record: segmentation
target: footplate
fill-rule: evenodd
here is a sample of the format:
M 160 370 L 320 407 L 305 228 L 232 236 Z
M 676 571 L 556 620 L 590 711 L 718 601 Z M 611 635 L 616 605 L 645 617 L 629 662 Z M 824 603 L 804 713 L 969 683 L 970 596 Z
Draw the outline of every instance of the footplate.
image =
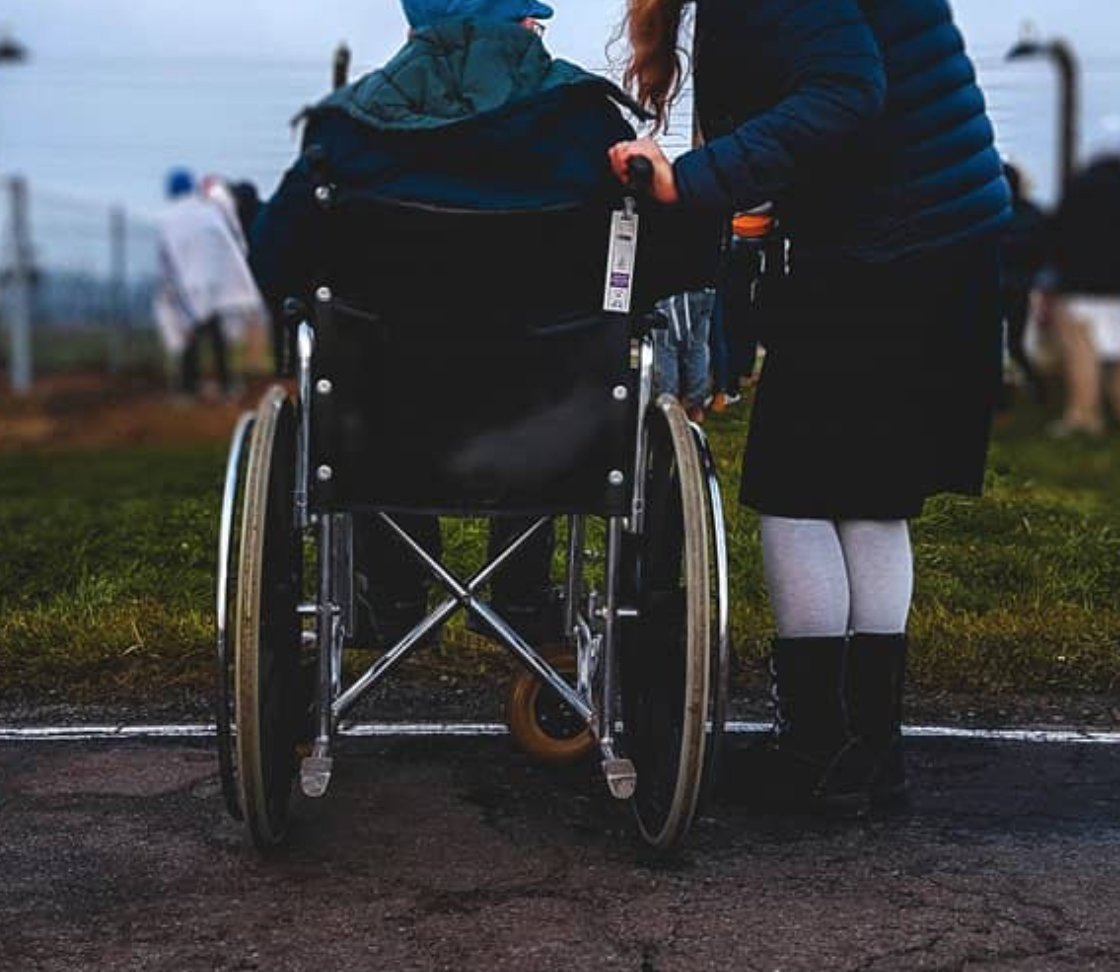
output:
M 331 780 L 333 761 L 331 757 L 323 755 L 311 755 L 302 760 L 300 772 L 301 791 L 309 798 L 319 798 L 325 795 Z
M 613 758 L 615 759 L 604 759 L 601 765 L 611 796 L 618 800 L 629 800 L 634 796 L 637 782 L 637 775 L 633 763 L 627 759 Z

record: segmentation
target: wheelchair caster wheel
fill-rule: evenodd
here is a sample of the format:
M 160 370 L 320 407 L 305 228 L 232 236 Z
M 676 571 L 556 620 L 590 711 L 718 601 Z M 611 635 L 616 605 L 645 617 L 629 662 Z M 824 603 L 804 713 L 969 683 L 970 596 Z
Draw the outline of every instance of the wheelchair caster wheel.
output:
M 514 741 L 526 754 L 543 763 L 554 765 L 570 764 L 586 758 L 595 747 L 595 740 L 589 727 L 549 690 L 527 671 L 521 671 L 511 680 L 507 701 L 507 722 Z M 554 646 L 542 650 L 542 656 L 560 675 L 574 679 L 577 672 L 576 659 L 572 650 L 565 646 Z

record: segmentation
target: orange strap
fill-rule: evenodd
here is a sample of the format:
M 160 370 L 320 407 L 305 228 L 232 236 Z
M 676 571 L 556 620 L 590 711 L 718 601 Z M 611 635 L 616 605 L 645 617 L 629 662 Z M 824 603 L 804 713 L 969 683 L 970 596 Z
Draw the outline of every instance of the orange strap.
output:
M 760 238 L 765 236 L 772 230 L 774 223 L 773 216 L 766 214 L 739 213 L 732 218 L 732 231 L 739 238 Z

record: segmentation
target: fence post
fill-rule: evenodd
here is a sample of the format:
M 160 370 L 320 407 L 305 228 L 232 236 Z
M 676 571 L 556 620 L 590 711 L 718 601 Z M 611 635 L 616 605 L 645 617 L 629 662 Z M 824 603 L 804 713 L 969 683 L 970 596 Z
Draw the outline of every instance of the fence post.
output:
M 115 206 L 110 212 L 110 312 L 112 319 L 109 323 L 109 371 L 115 374 L 121 370 L 126 360 L 130 334 L 127 283 L 127 225 L 124 209 Z
M 336 50 L 333 63 L 332 82 L 335 90 L 345 87 L 348 82 L 352 55 L 350 48 L 345 42 L 341 42 Z
M 6 270 L 4 282 L 6 294 L 5 306 L 10 338 L 10 380 L 12 391 L 19 396 L 31 392 L 33 380 L 31 332 L 32 316 L 32 292 L 34 272 L 28 208 L 28 189 L 25 179 L 13 176 L 8 182 L 9 207 L 8 242 L 10 263 Z

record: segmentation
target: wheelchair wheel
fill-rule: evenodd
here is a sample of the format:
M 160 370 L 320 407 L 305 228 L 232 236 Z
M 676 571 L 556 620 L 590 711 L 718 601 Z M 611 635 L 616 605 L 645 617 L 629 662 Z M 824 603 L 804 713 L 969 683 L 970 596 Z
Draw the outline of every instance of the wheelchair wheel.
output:
M 692 429 L 701 461 L 709 516 L 711 547 L 711 597 L 710 686 L 704 766 L 704 781 L 700 804 L 706 804 L 719 777 L 730 690 L 732 647 L 730 627 L 730 565 L 723 503 L 717 468 L 707 437 L 699 426 L 693 424 Z
M 589 727 L 559 699 L 527 670 L 521 670 L 511 679 L 507 701 L 507 723 L 514 742 L 529 756 L 543 763 L 554 765 L 570 764 L 585 758 L 595 748 L 595 739 Z M 574 651 L 567 646 L 559 645 L 542 650 L 543 658 L 561 675 L 574 679 L 578 670 Z
M 294 490 L 296 428 L 293 407 L 282 387 L 273 387 L 261 400 L 252 434 L 242 512 L 234 632 L 237 777 L 241 810 L 251 841 L 262 850 L 280 843 L 286 834 L 290 799 L 298 764 L 297 747 L 306 735 L 309 699 L 307 671 L 301 661 L 301 628 L 298 611 L 302 582 L 301 535 L 295 520 Z
M 663 397 L 649 415 L 648 438 L 646 521 L 641 535 L 628 537 L 623 576 L 623 594 L 637 606 L 639 616 L 623 624 L 620 660 L 620 680 L 625 754 L 634 762 L 638 785 L 632 803 L 641 837 L 655 850 L 670 850 L 684 837 L 692 823 L 703 785 L 710 702 L 711 642 L 711 531 L 706 485 L 697 444 L 683 409 L 675 399 Z
M 234 541 L 237 531 L 237 502 L 242 494 L 246 444 L 256 418 L 250 411 L 241 417 L 232 436 L 227 465 L 221 511 L 216 600 L 216 688 L 215 711 L 219 772 L 223 797 L 227 811 L 234 820 L 242 821 L 234 744 L 233 658 L 230 641 L 231 620 L 230 607 L 236 591 L 237 564 L 234 559 Z

